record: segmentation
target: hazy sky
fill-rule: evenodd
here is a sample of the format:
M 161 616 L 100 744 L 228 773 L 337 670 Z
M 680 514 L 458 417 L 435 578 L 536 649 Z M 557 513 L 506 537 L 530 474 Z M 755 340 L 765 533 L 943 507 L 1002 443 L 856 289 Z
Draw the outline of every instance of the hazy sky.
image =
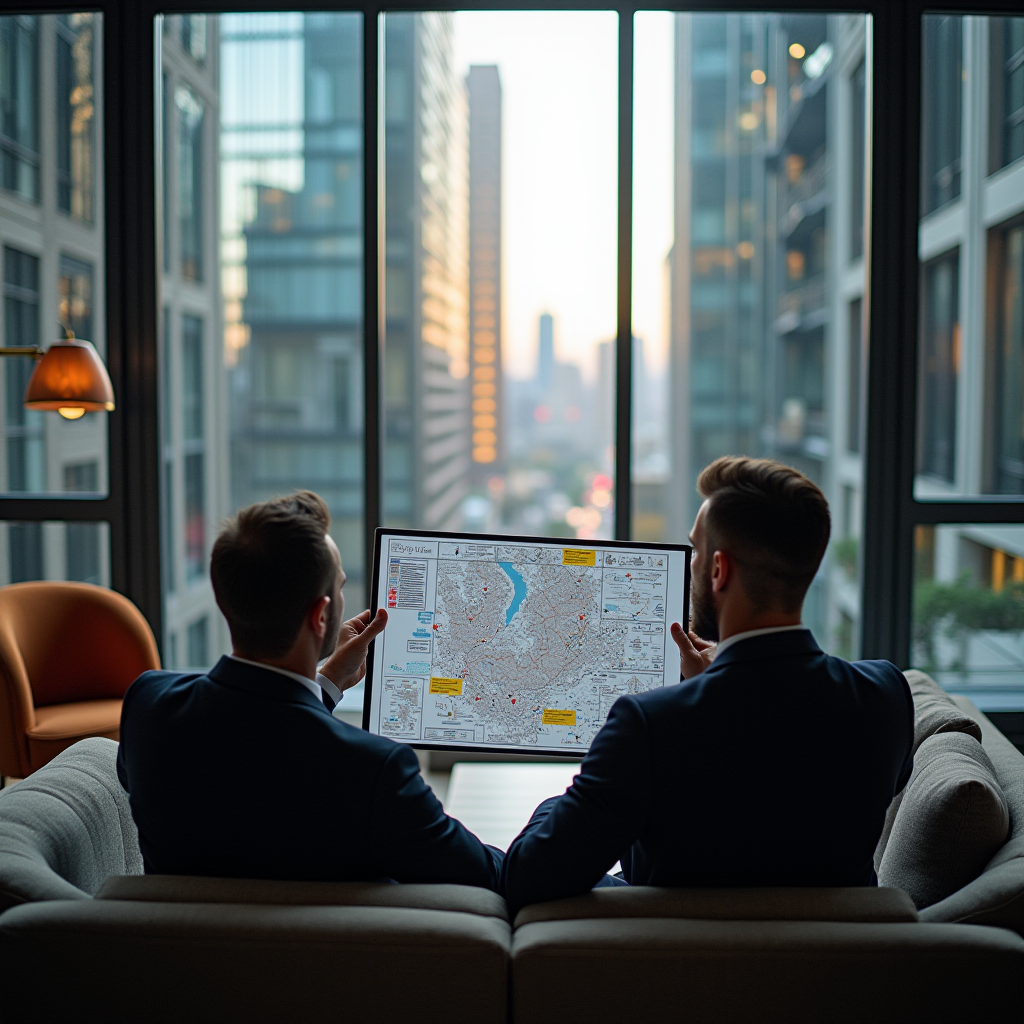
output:
M 618 16 L 612 12 L 458 12 L 455 16 L 456 69 L 463 74 L 471 64 L 498 64 L 502 83 L 504 107 L 504 252 L 505 362 L 517 377 L 532 373 L 536 353 L 537 317 L 546 310 L 556 317 L 556 349 L 560 356 L 592 368 L 595 343 L 614 336 L 616 315 L 618 52 Z M 637 17 L 636 104 L 634 327 L 655 359 L 663 343 L 663 263 L 671 243 L 672 57 L 671 14 L 658 12 Z

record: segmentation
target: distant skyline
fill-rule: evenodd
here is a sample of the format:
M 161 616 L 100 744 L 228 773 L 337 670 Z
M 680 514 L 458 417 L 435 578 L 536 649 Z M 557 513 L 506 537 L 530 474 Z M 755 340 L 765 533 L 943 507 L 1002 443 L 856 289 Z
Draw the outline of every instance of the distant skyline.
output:
M 535 371 L 538 319 L 543 311 L 554 315 L 556 357 L 580 364 L 594 378 L 596 343 L 615 335 L 616 303 L 617 117 L 618 16 L 613 12 L 459 12 L 454 15 L 455 64 L 461 77 L 472 64 L 497 64 L 502 80 L 504 110 L 504 248 L 505 366 L 514 377 L 527 378 Z
M 538 316 L 547 311 L 554 316 L 556 358 L 578 363 L 592 382 L 596 375 L 596 344 L 615 336 L 616 308 L 618 61 L 618 16 L 613 12 L 458 12 L 454 14 L 455 66 L 462 79 L 472 64 L 497 64 L 503 88 L 504 155 L 504 365 L 511 375 L 524 380 L 536 371 Z M 645 340 L 645 354 L 652 368 L 663 367 L 667 356 L 664 262 L 672 242 L 672 13 L 642 11 L 635 20 L 633 333 Z M 224 91 L 222 115 L 226 125 L 302 123 L 302 42 L 295 40 L 251 43 L 225 53 L 223 77 L 237 87 Z M 257 161 L 259 180 L 295 191 L 302 186 L 301 130 L 262 132 L 263 158 Z M 251 193 L 240 187 L 254 165 L 228 160 L 223 167 L 223 224 L 227 238 L 239 237 L 242 224 L 251 216 Z M 227 16 L 222 16 L 226 30 L 301 31 L 301 16 Z M 245 291 L 232 266 L 238 256 L 229 242 L 225 250 L 227 292 Z

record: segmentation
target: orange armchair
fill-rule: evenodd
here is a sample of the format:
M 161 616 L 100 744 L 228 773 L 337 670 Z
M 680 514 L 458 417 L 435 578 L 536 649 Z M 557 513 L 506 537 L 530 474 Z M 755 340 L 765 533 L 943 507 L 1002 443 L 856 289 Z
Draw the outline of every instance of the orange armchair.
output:
M 85 583 L 33 582 L 0 587 L 0 776 L 26 777 L 83 737 L 102 736 L 118 740 L 122 697 L 139 673 L 161 667 L 154 636 L 142 614 L 128 599 L 112 591 Z

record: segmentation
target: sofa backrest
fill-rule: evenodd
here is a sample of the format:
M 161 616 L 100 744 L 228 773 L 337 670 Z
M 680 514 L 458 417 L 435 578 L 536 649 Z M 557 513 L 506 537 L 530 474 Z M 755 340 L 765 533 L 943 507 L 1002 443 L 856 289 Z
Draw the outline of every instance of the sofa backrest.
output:
M 381 1021 L 443 1020 L 447 1024 L 506 1024 L 511 929 L 507 921 L 489 915 L 387 906 L 314 906 L 149 902 L 115 899 L 54 901 L 17 907 L 0 916 L 0 978 L 5 1021 L 39 1018 L 42 998 L 46 1019 L 179 1022 Z
M 1005 930 L 952 924 L 648 919 L 542 921 L 515 928 L 512 951 L 512 1024 L 564 1024 L 569 1021 L 591 1024 L 764 1021 L 895 1024 L 910 1021 L 946 1022 L 1014 1020 L 1018 1016 L 1024 987 L 1024 939 Z
M 1010 834 L 1007 842 L 992 859 L 978 878 L 949 897 L 920 911 L 920 919 L 927 922 L 962 922 L 993 925 L 1011 929 L 1024 937 L 1024 756 L 1016 748 L 969 699 L 959 696 L 954 698 L 959 707 L 979 722 L 982 734 L 982 744 L 992 763 L 1010 809 Z
M 136 829 L 126 795 L 116 775 L 117 743 L 105 738 L 90 738 L 78 742 L 28 778 L 0 792 L 0 911 L 32 901 L 86 899 L 95 893 L 108 875 L 141 874 L 143 868 Z
M 538 922 L 620 918 L 756 921 L 818 921 L 835 922 L 910 923 L 918 920 L 918 914 L 908 895 L 899 889 L 880 887 L 687 889 L 632 886 L 595 889 L 582 896 L 527 906 L 517 914 L 515 928 Z
M 109 877 L 95 895 L 95 899 L 171 903 L 383 907 L 446 911 L 472 914 L 508 922 L 508 913 L 504 899 L 496 893 L 477 887 L 452 884 L 398 884 L 367 882 L 335 882 L 264 880 L 163 875 L 132 875 Z

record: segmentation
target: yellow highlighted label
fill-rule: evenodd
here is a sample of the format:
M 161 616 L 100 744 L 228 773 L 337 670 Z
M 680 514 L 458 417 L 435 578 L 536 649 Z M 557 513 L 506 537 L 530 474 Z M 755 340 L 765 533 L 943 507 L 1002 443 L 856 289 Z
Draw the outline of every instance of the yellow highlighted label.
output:
M 572 549 L 563 549 L 563 565 L 588 566 L 594 567 L 596 563 L 596 550 Z
M 542 715 L 542 724 L 547 725 L 576 726 L 576 711 L 571 709 L 544 709 Z
M 459 678 L 430 677 L 429 694 L 454 695 L 461 695 L 463 691 L 463 679 Z

